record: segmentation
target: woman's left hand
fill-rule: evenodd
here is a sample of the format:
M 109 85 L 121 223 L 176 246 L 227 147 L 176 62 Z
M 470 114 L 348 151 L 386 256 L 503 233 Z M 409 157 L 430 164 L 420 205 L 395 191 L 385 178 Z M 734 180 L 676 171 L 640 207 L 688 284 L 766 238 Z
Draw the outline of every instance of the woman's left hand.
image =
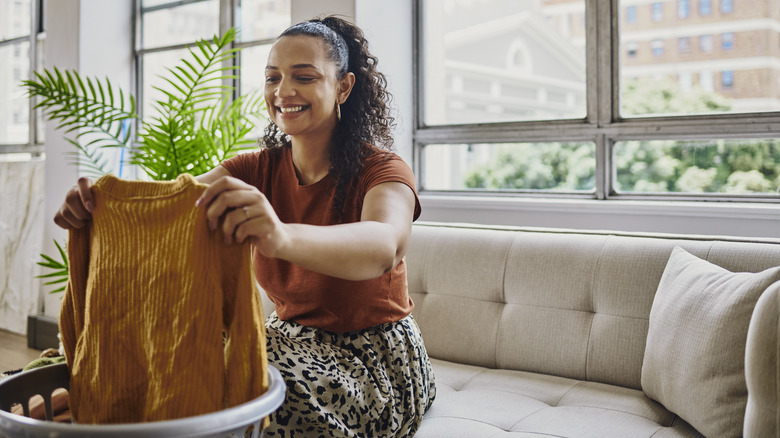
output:
M 242 243 L 249 238 L 255 247 L 266 257 L 275 257 L 283 246 L 289 239 L 285 230 L 285 224 L 281 222 L 267 198 L 255 187 L 233 177 L 223 176 L 212 183 L 203 193 L 196 203 L 197 206 L 207 208 L 206 212 L 209 228 L 214 230 L 221 226 L 225 238 L 225 242 L 229 244 L 235 242 Z

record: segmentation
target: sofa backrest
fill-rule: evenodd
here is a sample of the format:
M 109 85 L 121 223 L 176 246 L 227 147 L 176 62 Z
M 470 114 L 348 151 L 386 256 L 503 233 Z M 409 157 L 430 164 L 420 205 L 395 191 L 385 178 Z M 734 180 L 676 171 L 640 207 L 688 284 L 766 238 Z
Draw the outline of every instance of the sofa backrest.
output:
M 655 293 L 672 249 L 678 245 L 690 253 L 734 272 L 757 272 L 780 264 L 780 239 L 757 240 L 701 236 L 685 236 L 488 227 L 421 223 L 413 225 L 413 234 L 407 256 L 409 291 L 415 303 L 414 315 L 421 329 L 429 355 L 435 358 L 485 367 L 529 371 L 612 384 L 639 389 L 650 311 Z

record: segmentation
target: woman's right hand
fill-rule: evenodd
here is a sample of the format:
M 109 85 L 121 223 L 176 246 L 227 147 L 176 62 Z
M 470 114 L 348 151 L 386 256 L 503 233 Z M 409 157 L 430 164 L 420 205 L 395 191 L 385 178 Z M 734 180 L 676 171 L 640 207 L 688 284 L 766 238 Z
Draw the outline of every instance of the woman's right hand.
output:
M 78 229 L 83 227 L 87 222 L 91 220 L 94 207 L 94 200 L 91 188 L 93 184 L 92 180 L 86 177 L 82 177 L 78 179 L 78 183 L 69 190 L 66 196 L 64 203 L 55 215 L 54 220 L 55 224 L 65 229 Z

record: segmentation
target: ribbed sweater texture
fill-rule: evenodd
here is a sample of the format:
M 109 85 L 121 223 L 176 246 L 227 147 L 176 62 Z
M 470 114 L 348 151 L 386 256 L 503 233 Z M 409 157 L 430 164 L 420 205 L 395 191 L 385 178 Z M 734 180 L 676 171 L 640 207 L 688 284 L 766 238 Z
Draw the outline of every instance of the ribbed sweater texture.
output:
M 93 185 L 95 205 L 91 223 L 84 228 L 70 231 L 68 244 L 69 278 L 61 310 L 60 331 L 70 373 L 70 406 L 74 420 L 79 423 L 127 423 L 166 420 L 209 413 L 246 402 L 263 394 L 268 388 L 264 317 L 252 268 L 249 244 L 224 245 L 221 231 L 209 231 L 204 209 L 195 207 L 195 202 L 206 187 L 186 173 L 172 182 L 125 181 L 111 175 L 104 176 Z

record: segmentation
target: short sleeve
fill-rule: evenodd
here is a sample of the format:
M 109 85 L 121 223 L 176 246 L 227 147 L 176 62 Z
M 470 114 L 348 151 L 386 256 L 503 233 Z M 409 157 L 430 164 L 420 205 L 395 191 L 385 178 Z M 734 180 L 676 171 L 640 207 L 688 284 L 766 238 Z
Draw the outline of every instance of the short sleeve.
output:
M 232 177 L 234 177 L 248 183 L 252 183 L 257 176 L 257 170 L 259 166 L 261 151 L 239 154 L 220 163 L 220 165 L 228 171 Z
M 365 167 L 359 182 L 359 189 L 363 197 L 372 188 L 379 184 L 387 182 L 399 182 L 404 184 L 411 188 L 414 194 L 415 200 L 414 220 L 418 219 L 421 213 L 421 205 L 417 194 L 414 174 L 408 164 L 395 154 L 377 153 L 366 161 Z

